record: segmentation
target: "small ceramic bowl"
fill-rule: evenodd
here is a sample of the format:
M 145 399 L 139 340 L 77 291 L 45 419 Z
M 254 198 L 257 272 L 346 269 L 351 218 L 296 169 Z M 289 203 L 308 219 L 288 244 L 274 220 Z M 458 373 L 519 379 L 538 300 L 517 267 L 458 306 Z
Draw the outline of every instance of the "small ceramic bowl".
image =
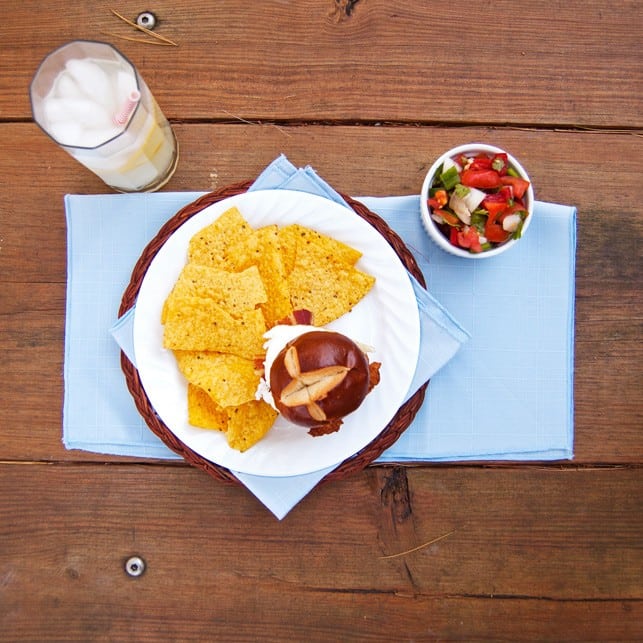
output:
M 491 157 L 495 154 L 506 152 L 500 148 L 490 145 L 479 143 L 472 143 L 456 147 L 446 152 L 438 158 L 429 170 L 424 180 L 421 191 L 421 214 L 424 227 L 432 241 L 442 249 L 450 254 L 467 259 L 486 259 L 503 253 L 518 243 L 525 234 L 533 217 L 534 196 L 532 183 L 527 173 L 519 162 L 511 155 L 507 154 L 509 166 L 522 178 L 530 183 L 523 197 L 525 208 L 528 214 L 522 225 L 521 237 L 517 239 L 512 239 L 500 244 L 494 244 L 488 249 L 478 252 L 473 252 L 452 244 L 444 230 L 447 226 L 440 226 L 431 216 L 431 207 L 428 202 L 429 191 L 435 181 L 436 175 L 447 159 L 455 159 L 461 155 L 472 157 L 481 153 Z

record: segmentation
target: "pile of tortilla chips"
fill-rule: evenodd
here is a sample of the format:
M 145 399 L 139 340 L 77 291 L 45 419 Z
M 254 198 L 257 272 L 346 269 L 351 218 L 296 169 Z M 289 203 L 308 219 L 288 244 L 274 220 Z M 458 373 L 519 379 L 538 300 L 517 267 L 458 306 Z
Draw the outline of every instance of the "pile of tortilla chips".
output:
M 281 227 L 270 225 L 254 230 L 237 210 L 234 206 L 191 238 L 188 250 L 188 260 L 163 307 L 161 320 L 164 326 L 164 347 L 174 351 L 178 366 L 188 383 L 188 422 L 194 426 L 223 431 L 230 447 L 243 452 L 260 440 L 271 428 L 278 414 L 270 405 L 254 397 L 262 375 L 264 333 L 273 326 L 293 317 L 294 311 L 310 311 L 314 325 L 323 326 L 351 310 L 372 288 L 376 279 L 354 267 L 362 253 L 334 239 L 297 224 Z

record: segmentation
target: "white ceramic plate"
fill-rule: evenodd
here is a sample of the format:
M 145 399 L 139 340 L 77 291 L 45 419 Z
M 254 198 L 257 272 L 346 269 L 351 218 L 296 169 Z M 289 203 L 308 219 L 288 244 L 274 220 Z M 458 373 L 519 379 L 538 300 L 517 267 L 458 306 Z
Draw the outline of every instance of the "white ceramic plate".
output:
M 152 405 L 167 427 L 185 444 L 203 457 L 219 465 L 242 473 L 273 477 L 306 474 L 340 463 L 366 446 L 386 427 L 406 398 L 418 358 L 420 339 L 419 311 L 408 273 L 391 246 L 374 228 L 352 210 L 321 197 L 301 192 L 281 190 L 268 190 L 242 193 L 206 207 L 187 221 L 170 236 L 154 258 L 142 282 L 136 305 L 134 325 L 134 341 L 136 364 L 145 391 Z M 244 453 L 231 449 L 222 433 L 193 427 L 187 423 L 187 384 L 177 367 L 173 353 L 162 346 L 163 327 L 160 322 L 162 306 L 186 261 L 188 244 L 192 236 L 234 204 L 254 228 L 269 224 L 285 225 L 297 222 L 348 244 L 364 253 L 356 267 L 376 277 L 375 285 L 365 298 L 349 313 L 328 326 L 376 349 L 369 359 L 381 362 L 381 380 L 358 409 L 347 417 L 338 433 L 312 438 L 305 428 L 296 426 L 279 417 L 266 437 Z

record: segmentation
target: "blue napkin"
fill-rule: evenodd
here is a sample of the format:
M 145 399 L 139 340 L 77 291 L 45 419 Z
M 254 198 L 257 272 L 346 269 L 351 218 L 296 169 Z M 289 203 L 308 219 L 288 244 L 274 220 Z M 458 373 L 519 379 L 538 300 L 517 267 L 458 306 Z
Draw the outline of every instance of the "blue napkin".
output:
M 547 460 L 571 457 L 573 444 L 572 387 L 575 209 L 539 202 L 527 236 L 513 250 L 491 260 L 474 262 L 458 260 L 434 247 L 420 226 L 419 196 L 357 199 L 382 216 L 404 239 L 423 269 L 433 297 L 427 296 L 423 320 L 434 316 L 436 324 L 423 324 L 422 333 L 432 332 L 428 345 L 455 342 L 456 348 L 467 337 L 445 310 L 451 311 L 474 335 L 451 360 L 447 350 L 443 366 L 431 379 L 426 401 L 413 423 L 379 462 L 409 461 L 529 459 Z M 135 457 L 178 458 L 146 427 L 126 389 L 119 362 L 119 346 L 113 341 L 109 328 L 127 353 L 131 334 L 131 313 L 114 324 L 123 289 L 144 246 L 175 212 L 204 193 L 200 192 L 119 195 L 67 196 L 65 200 L 68 226 L 68 290 L 65 353 L 65 391 L 62 438 L 67 448 Z M 325 471 L 292 479 L 251 478 L 242 481 L 280 518 L 325 475 Z M 280 156 L 258 180 L 254 187 L 268 187 L 270 175 L 289 182 L 288 190 L 310 185 L 306 177 L 319 178 L 308 168 L 293 173 L 288 160 Z M 327 184 L 320 182 L 330 198 L 341 198 Z

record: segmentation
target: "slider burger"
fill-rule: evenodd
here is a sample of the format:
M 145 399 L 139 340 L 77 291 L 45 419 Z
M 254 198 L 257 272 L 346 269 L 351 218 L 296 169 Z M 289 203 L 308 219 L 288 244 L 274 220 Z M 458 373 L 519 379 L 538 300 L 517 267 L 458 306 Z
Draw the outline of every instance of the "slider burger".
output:
M 310 427 L 309 433 L 316 436 L 334 432 L 340 428 L 344 417 L 358 408 L 372 388 L 379 382 L 379 362 L 370 363 L 367 354 L 358 344 L 343 334 L 310 326 L 275 327 L 267 334 L 269 338 L 264 375 L 274 406 L 286 419 L 295 424 Z M 279 344 L 280 350 L 275 354 L 275 343 Z M 290 338 L 283 344 L 284 334 Z

